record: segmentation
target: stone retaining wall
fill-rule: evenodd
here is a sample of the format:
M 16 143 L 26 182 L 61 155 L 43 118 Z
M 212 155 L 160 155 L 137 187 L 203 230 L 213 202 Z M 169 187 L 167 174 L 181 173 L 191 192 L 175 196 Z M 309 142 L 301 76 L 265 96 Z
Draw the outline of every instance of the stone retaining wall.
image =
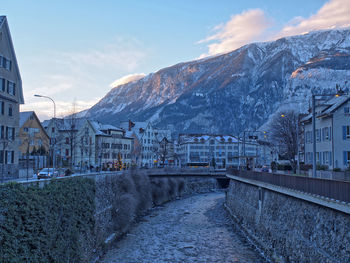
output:
M 96 186 L 96 213 L 95 218 L 96 230 L 95 230 L 97 249 L 94 261 L 98 260 L 100 254 L 105 252 L 109 249 L 111 244 L 129 230 L 134 220 L 146 213 L 152 206 L 160 205 L 166 202 L 179 198 L 199 193 L 203 193 L 220 188 L 215 178 L 199 176 L 163 176 L 149 177 L 145 172 L 137 171 L 138 174 L 127 173 L 121 174 L 101 174 L 95 176 Z
M 240 224 L 245 231 L 258 245 L 266 254 L 276 262 L 350 262 L 350 215 L 342 212 L 284 194 L 280 192 L 267 189 L 260 186 L 257 181 L 255 185 L 232 179 L 231 178 L 226 197 L 226 206 L 236 222 Z

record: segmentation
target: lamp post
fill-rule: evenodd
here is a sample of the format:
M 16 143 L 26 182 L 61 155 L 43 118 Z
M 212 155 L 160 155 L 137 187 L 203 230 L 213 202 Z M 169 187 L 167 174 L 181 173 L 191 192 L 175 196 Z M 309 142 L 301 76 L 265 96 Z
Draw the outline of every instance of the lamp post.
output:
M 34 96 L 36 97 L 45 98 L 46 98 L 52 101 L 54 106 L 54 117 L 53 122 L 55 130 L 54 130 L 52 138 L 53 144 L 53 152 L 52 156 L 53 160 L 53 167 L 54 171 L 56 167 L 55 148 L 56 144 L 55 143 L 56 124 L 56 105 L 54 100 L 50 97 L 42 95 L 35 94 Z

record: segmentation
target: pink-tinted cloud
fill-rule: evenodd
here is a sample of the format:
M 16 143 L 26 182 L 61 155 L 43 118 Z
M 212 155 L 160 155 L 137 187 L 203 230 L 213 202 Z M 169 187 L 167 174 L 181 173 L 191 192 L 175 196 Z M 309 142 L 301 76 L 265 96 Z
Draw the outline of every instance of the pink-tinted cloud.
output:
M 270 32 L 272 24 L 262 10 L 258 9 L 254 9 L 243 12 L 241 14 L 233 15 L 227 23 L 217 25 L 214 29 L 215 33 L 205 39 L 198 42 L 199 43 L 208 43 L 208 52 L 201 55 L 201 58 L 218 54 L 229 52 L 251 42 L 274 40 L 281 37 L 302 34 L 312 31 L 317 30 L 348 27 L 350 26 L 350 0 L 330 0 L 325 4 L 314 14 L 307 18 L 304 18 L 299 16 L 292 19 L 285 25 L 281 27 L 282 29 L 274 33 Z
M 316 30 L 337 28 L 348 27 L 350 26 L 350 0 L 331 0 L 321 7 L 317 13 L 309 17 L 304 19 L 299 17 L 294 19 L 287 25 L 276 35 L 280 37 L 301 34 Z
M 245 11 L 240 14 L 232 16 L 230 20 L 225 24 L 221 24 L 215 27 L 216 33 L 210 36 L 205 39 L 198 42 L 199 43 L 216 42 L 208 45 L 209 50 L 207 54 L 203 54 L 202 57 L 223 53 L 233 50 L 240 47 L 245 44 L 257 40 L 263 36 L 263 34 L 270 24 L 263 11 L 259 9 L 253 9 L 251 10 Z

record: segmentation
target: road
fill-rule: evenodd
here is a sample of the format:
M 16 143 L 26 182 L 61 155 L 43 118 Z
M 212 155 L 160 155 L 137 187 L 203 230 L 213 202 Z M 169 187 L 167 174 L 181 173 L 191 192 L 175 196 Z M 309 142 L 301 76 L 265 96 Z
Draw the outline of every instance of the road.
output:
M 128 235 L 117 243 L 115 248 L 108 252 L 102 261 L 104 263 L 156 263 L 169 262 L 174 263 L 217 262 L 222 263 L 241 262 L 266 262 L 254 248 L 250 245 L 236 228 L 232 226 L 231 221 L 223 207 L 224 197 L 224 193 L 220 192 L 193 196 L 188 198 L 171 202 L 162 207 L 154 208 L 149 215 L 145 217 L 136 226 L 132 228 Z

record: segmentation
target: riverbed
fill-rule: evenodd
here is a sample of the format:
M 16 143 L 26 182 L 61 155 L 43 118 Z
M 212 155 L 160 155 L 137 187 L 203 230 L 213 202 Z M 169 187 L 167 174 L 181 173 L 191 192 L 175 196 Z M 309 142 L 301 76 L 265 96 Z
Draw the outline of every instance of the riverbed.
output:
M 174 263 L 217 262 L 221 263 L 242 262 L 266 262 L 236 227 L 232 227 L 232 222 L 229 217 L 223 206 L 225 196 L 223 192 L 216 192 L 212 193 L 197 195 L 168 203 L 163 206 L 153 208 L 149 215 L 145 216 L 139 223 L 135 225 L 127 235 L 116 244 L 114 249 L 110 250 L 105 256 L 102 261 L 104 263 L 156 263 L 169 262 Z

